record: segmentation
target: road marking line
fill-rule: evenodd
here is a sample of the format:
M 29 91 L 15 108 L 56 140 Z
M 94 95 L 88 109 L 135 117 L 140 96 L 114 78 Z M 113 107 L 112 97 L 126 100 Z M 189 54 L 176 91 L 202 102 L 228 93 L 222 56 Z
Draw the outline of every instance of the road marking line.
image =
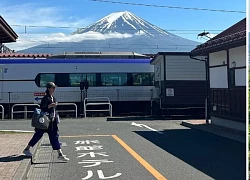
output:
M 158 180 L 168 180 L 156 170 L 148 163 L 139 155 L 123 141 L 117 136 L 116 135 L 112 135 L 113 138 L 124 148 L 141 164 Z
M 138 124 L 134 122 L 132 122 L 131 125 L 139 127 L 144 127 L 150 130 L 160 134 L 165 134 L 163 132 L 159 131 L 148 126 L 144 124 Z
M 112 135 L 76 135 L 74 136 L 59 136 L 62 138 L 71 138 L 84 137 L 108 137 Z

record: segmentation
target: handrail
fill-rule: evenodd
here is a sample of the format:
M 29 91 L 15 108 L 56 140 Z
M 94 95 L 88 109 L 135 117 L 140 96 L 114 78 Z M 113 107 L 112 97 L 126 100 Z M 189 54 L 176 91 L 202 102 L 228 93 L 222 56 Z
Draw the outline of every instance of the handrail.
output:
M 110 115 L 111 118 L 112 116 L 112 104 L 110 103 L 110 99 L 107 97 L 95 97 L 91 98 L 85 98 L 84 101 L 84 114 L 85 118 L 87 117 L 86 112 L 89 111 L 109 111 Z M 87 110 L 87 106 L 90 105 L 106 105 L 104 104 L 109 105 L 109 109 L 97 110 Z M 106 99 L 106 101 L 109 101 L 107 102 L 103 101 L 100 103 L 93 103 L 89 102 L 91 103 L 86 103 L 86 102 L 88 99 L 91 100 L 89 99 L 93 100 L 102 99 Z
M 27 114 L 27 112 L 34 112 L 32 111 L 27 111 L 27 107 L 26 109 L 25 107 L 29 106 L 36 106 L 40 107 L 40 105 L 38 104 L 15 104 L 12 106 L 11 113 L 11 118 L 13 121 L 13 117 L 14 113 L 22 113 Z M 74 103 L 59 103 L 57 104 L 63 106 L 67 106 L 71 105 L 75 106 L 75 109 L 74 110 L 70 110 L 71 112 L 75 112 L 76 115 L 75 116 L 77 119 L 77 105 Z M 18 107 L 16 106 L 24 106 L 24 111 L 14 111 L 14 107 Z M 57 112 L 62 112 L 65 110 L 60 110 Z M 69 111 L 68 109 L 67 111 Z
M 106 99 L 109 103 L 110 101 L 111 100 L 107 97 L 93 97 L 89 98 L 85 98 L 84 101 L 88 100 L 89 99 L 95 100 L 96 99 Z
M 11 109 L 11 118 L 13 121 L 13 114 L 16 113 L 20 113 L 24 112 L 22 113 L 27 114 L 27 112 L 34 112 L 32 111 L 27 111 L 27 107 L 26 109 L 25 107 L 29 106 L 36 106 L 40 107 L 40 105 L 38 104 L 14 104 Z M 23 110 L 25 111 L 14 111 L 14 107 L 16 107 L 17 106 L 24 106 L 24 107 L 25 109 Z
M 58 103 L 57 106 L 59 105 L 64 106 L 73 106 L 71 105 L 75 106 L 75 110 L 57 110 L 58 112 L 62 112 L 66 111 L 71 112 L 75 112 L 75 116 L 77 119 L 77 112 L 78 114 L 77 109 L 77 105 L 74 103 Z
M 0 105 L 0 106 L 2 110 L 1 115 L 2 113 L 2 121 L 4 118 L 4 109 L 3 105 Z

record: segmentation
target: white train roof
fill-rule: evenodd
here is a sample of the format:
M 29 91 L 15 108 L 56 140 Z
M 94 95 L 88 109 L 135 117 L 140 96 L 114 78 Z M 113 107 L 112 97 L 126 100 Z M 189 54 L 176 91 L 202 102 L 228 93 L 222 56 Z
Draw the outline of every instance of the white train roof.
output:
M 83 55 L 98 55 L 102 56 L 109 55 L 126 56 L 145 56 L 145 55 L 133 52 L 66 52 L 62 54 L 55 54 L 52 56 L 58 56 L 65 55 L 63 56 L 68 55 L 68 56 L 72 55 L 75 56 L 80 55 L 78 56 Z

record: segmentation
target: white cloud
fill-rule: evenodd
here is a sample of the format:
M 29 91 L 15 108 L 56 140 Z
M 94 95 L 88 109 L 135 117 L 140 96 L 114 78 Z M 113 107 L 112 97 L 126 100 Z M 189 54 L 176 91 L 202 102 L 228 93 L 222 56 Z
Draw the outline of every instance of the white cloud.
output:
M 55 42 L 79 42 L 85 40 L 101 40 L 113 38 L 128 38 L 133 36 L 130 34 L 112 33 L 106 34 L 102 34 L 97 32 L 89 31 L 89 32 L 81 34 L 67 35 L 63 33 L 59 33 L 53 34 L 46 36 L 45 36 L 42 38 L 46 41 Z
M 133 36 L 130 34 L 110 33 L 105 35 L 97 32 L 90 32 L 82 34 L 76 34 L 72 35 L 69 33 L 76 31 L 76 27 L 85 27 L 93 22 L 88 18 L 84 18 L 73 16 L 65 17 L 63 12 L 67 12 L 67 9 L 63 9 L 58 7 L 45 7 L 38 3 L 29 3 L 25 4 L 8 6 L 0 3 L 0 8 L 1 16 L 7 21 L 9 25 L 22 25 L 22 27 L 12 26 L 19 36 L 16 43 L 5 44 L 10 48 L 16 50 L 16 51 L 32 47 L 37 45 L 44 44 L 52 44 L 60 42 L 79 42 L 85 40 L 102 40 L 112 38 L 128 38 Z M 71 27 L 73 28 L 66 29 L 56 28 L 56 29 L 40 27 L 33 28 L 31 27 L 27 27 L 27 34 L 24 30 L 24 26 L 29 26 L 27 25 L 38 26 L 42 26 L 65 27 Z M 138 33 L 134 35 L 142 35 L 142 33 Z
M 65 17 L 63 16 L 64 12 L 67 12 L 67 10 L 60 7 L 45 7 L 43 6 L 39 3 L 29 3 L 17 5 L 8 6 L 0 3 L 0 8 L 1 16 L 11 25 L 17 25 L 15 24 L 22 25 L 44 26 L 71 26 L 84 27 L 89 24 L 91 20 L 87 18 L 71 16 L 69 17 Z
M 128 38 L 134 36 L 131 34 L 111 33 L 107 34 L 103 34 L 96 32 L 91 31 L 86 33 L 81 34 L 67 35 L 64 33 L 39 34 L 31 35 L 28 34 L 26 35 L 21 35 L 19 39 L 15 43 L 7 44 L 8 47 L 17 51 L 20 50 L 28 48 L 36 45 L 45 44 L 54 44 L 60 42 L 80 42 L 86 40 L 103 40 L 113 38 Z

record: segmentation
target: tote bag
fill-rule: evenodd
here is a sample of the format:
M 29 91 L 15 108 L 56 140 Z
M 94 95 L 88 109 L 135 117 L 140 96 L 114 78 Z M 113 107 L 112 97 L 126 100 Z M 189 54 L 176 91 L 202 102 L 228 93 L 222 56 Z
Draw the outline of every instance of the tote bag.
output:
M 49 117 L 48 117 L 46 113 L 42 112 L 41 109 L 36 108 L 34 112 L 32 117 L 32 121 L 31 126 L 36 128 L 39 129 L 47 130 L 49 127 L 51 121 Z

